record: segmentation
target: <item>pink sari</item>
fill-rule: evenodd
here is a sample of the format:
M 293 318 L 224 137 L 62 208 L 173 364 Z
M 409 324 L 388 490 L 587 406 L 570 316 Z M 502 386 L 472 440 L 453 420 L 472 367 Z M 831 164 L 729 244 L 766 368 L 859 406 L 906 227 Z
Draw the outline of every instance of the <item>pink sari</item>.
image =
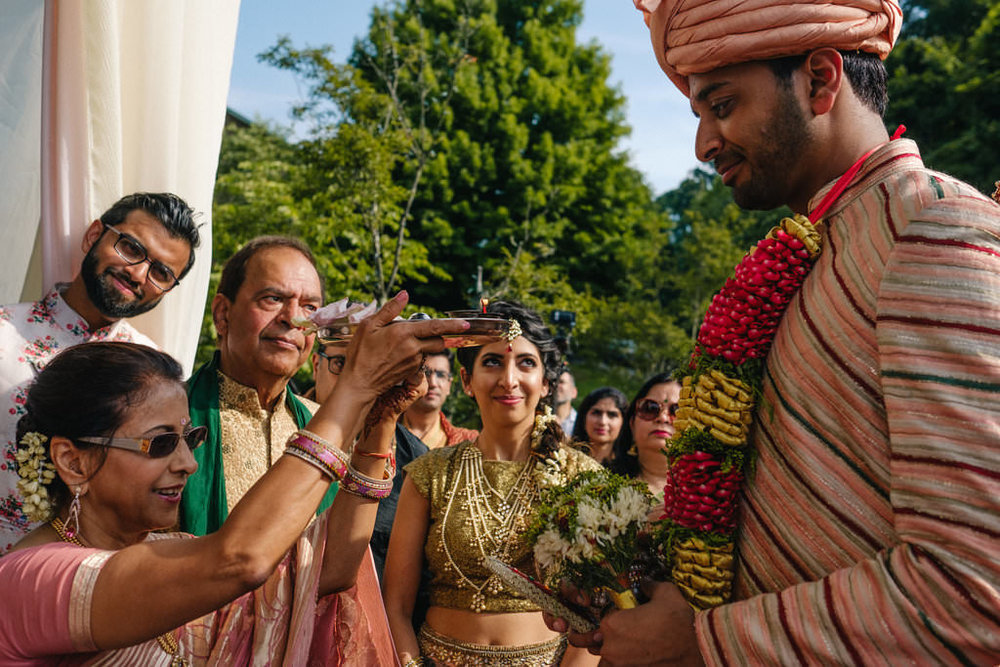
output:
M 175 631 L 182 657 L 192 665 L 398 665 L 382 603 L 379 586 L 370 554 L 363 560 L 355 587 L 317 600 L 318 583 L 325 545 L 326 513 L 310 525 L 264 585 L 205 616 L 190 622 Z M 114 552 L 86 549 L 63 543 L 54 543 L 19 551 L 0 559 L 0 586 L 6 600 L 0 607 L 0 665 L 170 665 L 172 659 L 155 640 L 120 649 L 96 652 L 90 633 L 90 601 L 98 573 Z M 148 539 L 177 539 L 177 534 L 152 534 Z

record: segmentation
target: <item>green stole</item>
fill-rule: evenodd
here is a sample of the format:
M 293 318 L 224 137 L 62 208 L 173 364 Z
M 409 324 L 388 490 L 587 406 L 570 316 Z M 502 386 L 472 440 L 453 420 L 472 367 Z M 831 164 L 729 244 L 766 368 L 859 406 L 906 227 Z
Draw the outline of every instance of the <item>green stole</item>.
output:
M 208 438 L 204 444 L 193 452 L 198 465 L 198 471 L 188 479 L 181 499 L 179 520 L 181 530 L 196 535 L 203 535 L 217 531 L 228 516 L 228 508 L 224 477 L 219 409 L 219 391 L 218 374 L 219 354 L 217 350 L 212 359 L 195 371 L 187 383 L 190 415 L 193 426 L 208 426 Z M 288 389 L 285 401 L 299 427 L 304 428 L 312 416 L 309 409 Z M 338 488 L 337 484 L 333 483 L 321 501 L 317 514 L 329 507 Z

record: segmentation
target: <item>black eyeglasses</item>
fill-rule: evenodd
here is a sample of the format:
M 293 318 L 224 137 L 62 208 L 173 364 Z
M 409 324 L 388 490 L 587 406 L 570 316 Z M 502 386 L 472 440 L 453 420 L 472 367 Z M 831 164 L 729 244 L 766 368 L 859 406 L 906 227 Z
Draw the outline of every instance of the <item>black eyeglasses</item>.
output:
M 143 438 L 121 437 L 79 437 L 74 440 L 85 443 L 114 447 L 144 454 L 151 458 L 163 458 L 173 453 L 182 437 L 192 452 L 207 439 L 208 426 L 198 426 L 181 434 L 175 432 L 158 434 L 154 436 Z
M 655 421 L 665 410 L 671 422 L 675 418 L 679 405 L 676 403 L 662 403 L 653 399 L 646 398 L 639 402 L 636 407 L 636 416 L 646 421 Z
M 326 360 L 328 369 L 329 372 L 334 375 L 338 375 L 342 372 L 345 362 L 345 355 L 330 355 L 326 353 L 321 349 L 317 349 L 317 355 Z
M 430 381 L 433 377 L 441 381 L 447 381 L 451 379 L 451 375 L 448 371 L 429 369 L 425 368 L 423 372 L 427 380 Z
M 148 256 L 147 249 L 135 238 L 116 229 L 112 226 L 105 224 L 105 229 L 113 232 L 118 235 L 114 245 L 115 252 L 129 265 L 135 265 L 146 261 L 150 264 L 146 279 L 155 287 L 164 293 L 174 288 L 179 281 L 171 269 L 161 262 L 152 260 Z

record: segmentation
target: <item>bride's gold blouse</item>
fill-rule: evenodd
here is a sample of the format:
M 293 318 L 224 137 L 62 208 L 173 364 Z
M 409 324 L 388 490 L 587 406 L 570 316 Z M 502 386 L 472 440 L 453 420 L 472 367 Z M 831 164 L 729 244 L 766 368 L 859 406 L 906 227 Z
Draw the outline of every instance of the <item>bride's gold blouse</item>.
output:
M 517 462 L 484 460 L 480 451 L 471 441 L 430 451 L 407 466 L 406 471 L 418 491 L 430 503 L 430 520 L 424 554 L 432 573 L 430 585 L 430 605 L 471 610 L 479 612 L 510 612 L 539 611 L 538 607 L 521 595 L 505 588 L 483 563 L 485 556 L 492 555 L 529 574 L 534 572 L 532 552 L 524 536 L 539 494 L 534 472 L 537 458 Z M 567 480 L 586 470 L 597 469 L 601 466 L 586 454 L 570 448 L 564 448 L 566 455 L 565 473 Z

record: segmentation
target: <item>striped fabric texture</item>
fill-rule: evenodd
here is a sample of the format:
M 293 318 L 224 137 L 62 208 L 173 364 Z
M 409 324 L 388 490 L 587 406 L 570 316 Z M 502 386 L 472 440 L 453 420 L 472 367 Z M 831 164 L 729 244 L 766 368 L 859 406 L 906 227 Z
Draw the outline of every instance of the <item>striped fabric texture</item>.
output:
M 964 183 L 925 168 L 913 141 L 895 139 L 870 156 L 859 175 L 826 216 L 823 253 L 786 313 L 769 356 L 755 436 L 759 456 L 742 509 L 736 602 L 697 615 L 696 626 L 705 661 L 720 664 L 922 664 L 993 665 L 1000 662 L 1000 207 Z

